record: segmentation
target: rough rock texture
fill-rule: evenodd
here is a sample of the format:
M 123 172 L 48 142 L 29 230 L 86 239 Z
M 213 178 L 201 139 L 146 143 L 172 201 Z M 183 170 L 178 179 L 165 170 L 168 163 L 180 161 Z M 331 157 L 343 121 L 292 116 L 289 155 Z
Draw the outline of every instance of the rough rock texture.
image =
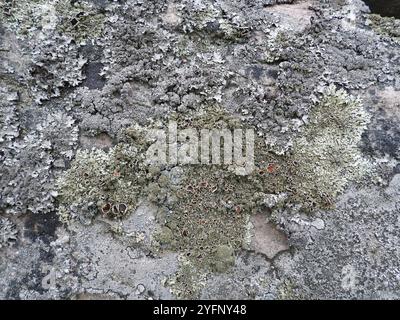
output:
M 400 104 L 400 39 L 398 19 L 371 14 L 362 0 L 303 1 L 283 0 L 223 0 L 93 1 L 27 0 L 0 2 L 0 299 L 227 299 L 400 299 Z M 182 128 L 252 128 L 255 132 L 255 171 L 241 176 L 234 168 L 222 165 L 147 164 L 144 154 L 151 143 L 145 136 L 152 128 L 165 128 L 172 119 Z

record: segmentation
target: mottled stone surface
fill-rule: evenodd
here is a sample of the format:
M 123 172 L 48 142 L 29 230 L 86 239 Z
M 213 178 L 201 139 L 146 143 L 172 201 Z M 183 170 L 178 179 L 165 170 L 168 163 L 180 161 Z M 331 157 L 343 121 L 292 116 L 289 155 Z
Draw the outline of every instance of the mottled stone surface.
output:
M 282 0 L 152 1 L 93 1 L 27 0 L 0 1 L 0 299 L 371 299 L 400 299 L 400 65 L 399 19 L 373 15 L 361 0 L 305 1 Z M 256 138 L 256 171 L 244 178 L 226 167 L 179 165 L 152 166 L 145 163 L 142 155 L 149 142 L 142 137 L 150 128 L 165 125 L 174 118 L 182 128 L 225 126 L 255 129 Z

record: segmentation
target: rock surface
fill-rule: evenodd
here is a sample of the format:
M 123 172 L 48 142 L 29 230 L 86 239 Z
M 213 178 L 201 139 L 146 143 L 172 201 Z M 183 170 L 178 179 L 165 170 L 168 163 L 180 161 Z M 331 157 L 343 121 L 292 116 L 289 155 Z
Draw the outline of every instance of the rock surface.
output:
M 25 0 L 0 2 L 0 299 L 335 299 L 400 299 L 400 290 L 400 50 L 399 20 L 372 14 L 362 0 L 304 1 L 283 0 L 151 1 L 97 1 Z M 142 155 L 150 143 L 142 136 L 151 129 L 165 126 L 174 119 L 181 128 L 252 128 L 256 135 L 256 171 L 243 177 L 227 166 L 170 165 L 147 165 Z

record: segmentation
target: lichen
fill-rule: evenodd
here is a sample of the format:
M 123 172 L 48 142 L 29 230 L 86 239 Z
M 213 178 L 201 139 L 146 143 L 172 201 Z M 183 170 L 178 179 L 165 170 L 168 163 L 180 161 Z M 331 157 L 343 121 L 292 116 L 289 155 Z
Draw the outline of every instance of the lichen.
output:
M 19 214 L 28 212 L 39 213 L 47 213 L 55 209 L 54 201 L 57 195 L 54 185 L 54 175 L 72 158 L 78 137 L 78 131 L 73 119 L 61 111 L 54 111 L 47 114 L 38 114 L 33 118 L 36 122 L 35 129 L 23 135 L 21 128 L 10 123 L 12 114 L 4 118 L 0 116 L 0 121 L 5 131 L 0 140 L 1 161 L 0 166 L 0 180 L 1 184 L 0 207 L 8 213 Z M 21 119 L 22 115 L 18 112 L 14 115 Z M 0 114 L 8 110 L 0 108 Z
M 234 264 L 236 251 L 247 247 L 248 220 L 251 215 L 263 209 L 269 209 L 289 203 L 301 205 L 306 210 L 331 207 L 336 196 L 343 191 L 348 182 L 362 178 L 370 169 L 369 163 L 362 158 L 357 146 L 369 119 L 359 100 L 351 97 L 342 90 L 337 90 L 331 85 L 322 94 L 319 102 L 312 107 L 307 125 L 295 141 L 291 152 L 280 156 L 270 152 L 261 137 L 255 137 L 255 170 L 246 175 L 239 175 L 226 164 L 194 165 L 181 166 L 182 172 L 179 179 L 172 179 L 171 174 L 176 165 L 153 166 L 146 163 L 146 149 L 150 142 L 143 138 L 149 130 L 155 127 L 166 128 L 170 120 L 176 121 L 178 128 L 226 128 L 231 129 L 244 128 L 245 124 L 236 116 L 227 113 L 217 106 L 206 107 L 203 111 L 195 114 L 187 113 L 173 113 L 160 122 L 144 127 L 132 126 L 125 131 L 126 139 L 109 150 L 79 151 L 71 167 L 59 181 L 61 203 L 70 209 L 71 217 L 78 217 L 89 213 L 89 221 L 99 212 L 109 218 L 121 218 L 125 215 L 113 211 L 122 203 L 127 206 L 126 214 L 134 211 L 140 198 L 145 198 L 163 208 L 157 218 L 160 228 L 154 236 L 153 248 L 156 252 L 169 250 L 181 253 L 190 265 L 204 272 L 227 272 Z M 277 200 L 271 205 L 271 197 Z
M 245 247 L 245 237 L 247 230 L 247 223 L 249 215 L 256 212 L 263 202 L 263 189 L 264 185 L 261 181 L 260 169 L 257 169 L 249 175 L 239 175 L 226 164 L 218 164 L 202 165 L 195 165 L 185 166 L 184 173 L 178 183 L 165 183 L 161 189 L 165 189 L 167 196 L 157 203 L 166 207 L 168 214 L 157 218 L 163 226 L 155 238 L 159 243 L 161 250 L 170 250 L 182 252 L 191 263 L 200 269 L 212 272 L 225 272 L 233 263 L 235 250 Z M 177 122 L 179 128 L 193 128 L 197 129 L 206 128 L 243 128 L 243 124 L 238 117 L 228 114 L 217 107 L 211 107 L 196 115 L 176 114 L 170 117 Z M 256 153 L 261 150 L 262 141 L 258 139 Z M 257 162 L 256 167 L 264 164 L 267 159 L 263 159 L 261 164 Z M 271 182 L 270 187 L 275 183 Z
M 18 53 L 12 53 L 20 55 L 19 59 L 26 64 L 20 71 L 19 83 L 21 87 L 28 90 L 29 99 L 38 105 L 51 98 L 60 97 L 64 88 L 75 87 L 84 80 L 83 67 L 87 62 L 80 52 L 80 48 L 85 45 L 87 40 L 91 40 L 100 35 L 103 25 L 104 16 L 92 5 L 83 1 L 65 1 L 53 0 L 49 1 L 39 0 L 27 0 L 25 1 L 12 1 L 0 9 L 6 22 L 4 29 L 13 35 L 9 42 L 13 46 L 18 45 Z M 74 26 L 70 21 L 77 21 Z M 12 69 L 11 74 L 16 72 Z
M 368 173 L 372 173 L 372 164 L 364 159 L 358 147 L 361 137 L 369 122 L 370 118 L 369 114 L 364 110 L 360 100 L 350 96 L 343 90 L 338 90 L 332 85 L 326 89 L 321 99 L 311 111 L 308 124 L 303 133 L 295 142 L 293 154 L 290 158 L 286 174 L 290 176 L 293 200 L 308 208 L 317 207 L 331 207 L 337 195 L 343 191 L 349 181 L 357 181 Z
M 288 263 L 296 266 L 311 254 L 313 261 L 323 261 L 331 253 L 342 255 L 335 249 L 304 253 L 301 248 L 323 243 L 328 248 L 329 222 L 350 219 L 346 211 L 333 211 L 345 218 L 325 220 L 324 238 L 318 238 L 301 224 L 295 225 L 293 216 L 334 208 L 336 197 L 354 182 L 360 182 L 374 170 L 371 162 L 363 158 L 358 145 L 370 119 L 361 102 L 349 94 L 369 95 L 375 85 L 399 89 L 399 65 L 391 62 L 399 60 L 397 20 L 369 16 L 371 31 L 356 2 L 320 3 L 299 2 L 292 6 L 279 6 L 293 0 L 231 1 L 215 1 L 211 3 L 190 0 L 174 1 L 90 1 L 22 0 L 0 2 L 0 81 L 0 210 L 6 214 L 49 213 L 56 211 L 63 222 L 74 224 L 76 219 L 85 224 L 100 223 L 86 228 L 78 224 L 73 225 L 83 233 L 96 232 L 100 240 L 109 235 L 127 250 L 132 243 L 148 259 L 180 256 L 180 270 L 165 283 L 178 297 L 197 297 L 204 288 L 205 280 L 237 277 L 238 272 L 222 275 L 239 266 L 241 256 L 250 243 L 252 214 L 265 214 L 288 235 L 290 245 L 299 255 Z M 255 129 L 255 169 L 246 175 L 239 175 L 232 165 L 150 165 L 145 162 L 145 151 L 150 144 L 140 134 L 154 128 L 165 128 L 171 120 L 176 121 L 180 129 L 195 128 Z M 134 232 L 125 226 L 142 213 L 135 210 L 143 199 L 156 204 L 154 227 L 143 242 L 142 224 L 138 223 Z M 297 292 L 292 283 L 283 280 L 282 268 L 277 274 L 283 286 L 275 288 L 272 276 L 270 292 L 282 290 L 282 298 L 291 298 Z M 63 251 L 75 251 L 77 244 L 85 247 L 80 234 Z M 107 143 L 94 143 L 100 135 L 107 137 Z M 307 260 L 304 264 L 309 272 L 315 264 Z M 390 154 L 383 161 L 397 162 Z M 395 140 L 397 132 L 390 130 L 391 139 Z M 105 150 L 84 149 L 94 145 Z M 384 135 L 383 128 L 377 128 L 377 134 Z M 391 113 L 385 105 L 381 113 Z M 19 217 L 9 215 L 11 222 Z M 266 264 L 260 254 L 260 265 Z M 82 263 L 85 275 L 90 273 Z M 313 280 L 321 280 L 319 273 Z
M 125 144 L 121 144 L 111 149 L 108 153 L 102 150 L 80 151 L 79 150 L 71 167 L 58 181 L 61 203 L 70 207 L 72 219 L 78 215 L 83 215 L 89 219 L 95 217 L 98 212 L 110 218 L 120 218 L 132 210 L 135 209 L 138 203 L 138 197 L 141 192 L 141 179 L 146 179 L 144 171 L 140 176 L 137 159 L 138 153 L 135 147 Z
M 235 15 L 230 15 L 229 13 L 225 13 L 219 8 L 215 7 L 212 5 L 195 4 L 185 8 L 186 12 L 190 11 L 191 17 L 193 19 L 183 21 L 181 28 L 186 33 L 196 33 L 200 35 L 205 33 L 216 39 L 222 39 L 226 41 L 235 42 L 239 41 L 246 36 L 249 31 L 249 28 L 241 18 Z
M 400 21 L 397 19 L 393 17 L 383 17 L 377 14 L 369 14 L 367 18 L 370 24 L 370 25 L 374 31 L 381 35 L 390 37 L 395 40 L 395 41 L 400 42 Z
M 292 300 L 301 299 L 303 298 L 296 293 L 296 288 L 297 290 L 295 283 L 290 279 L 285 279 L 280 285 L 278 291 L 279 289 L 279 294 L 278 299 L 281 300 Z
M 91 4 L 85 1 L 58 1 L 55 6 L 56 11 L 61 20 L 57 28 L 62 33 L 72 37 L 79 42 L 89 39 L 99 37 L 103 31 L 105 18 L 103 13 L 101 13 Z
M 16 241 L 18 232 L 16 228 L 15 224 L 8 219 L 6 218 L 0 217 L 0 249 L 13 245 Z
M 207 277 L 207 273 L 202 270 L 197 269 L 185 256 L 180 256 L 178 259 L 180 264 L 180 268 L 176 274 L 168 278 L 163 281 L 163 285 L 169 287 L 174 296 L 181 299 L 194 299 L 198 297 L 201 291 L 205 286 Z
M 26 0 L 24 1 L 5 1 L 0 4 L 0 17 L 7 22 L 7 26 L 10 27 L 22 36 L 36 36 L 36 33 L 44 33 L 51 32 L 56 30 L 63 34 L 70 36 L 79 42 L 99 36 L 103 30 L 104 16 L 94 5 L 86 1 L 70 1 L 52 0 L 48 1 L 40 0 Z

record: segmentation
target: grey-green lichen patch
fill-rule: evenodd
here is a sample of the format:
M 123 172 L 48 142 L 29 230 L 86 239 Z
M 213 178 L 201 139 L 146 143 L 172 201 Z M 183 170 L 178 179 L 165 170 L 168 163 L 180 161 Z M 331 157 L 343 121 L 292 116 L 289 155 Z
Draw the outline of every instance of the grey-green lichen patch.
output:
M 15 224 L 8 219 L 6 218 L 0 217 L 0 249 L 11 245 L 16 242 L 17 238 L 18 231 L 17 230 Z
M 337 195 L 343 191 L 348 182 L 360 179 L 371 169 L 370 164 L 362 158 L 357 146 L 369 120 L 368 114 L 364 111 L 360 101 L 331 86 L 326 89 L 319 102 L 313 107 L 308 124 L 301 135 L 295 141 L 292 153 L 285 156 L 277 156 L 267 151 L 258 138 L 255 151 L 256 159 L 256 170 L 249 175 L 243 177 L 235 175 L 225 167 L 211 166 L 198 166 L 189 169 L 179 189 L 169 190 L 172 195 L 168 203 L 172 213 L 166 218 L 166 222 L 159 235 L 160 244 L 175 250 L 183 250 L 191 262 L 207 270 L 218 271 L 227 270 L 228 264 L 216 265 L 215 255 L 221 252 L 222 248 L 236 250 L 245 247 L 246 222 L 249 216 L 262 208 L 267 202 L 268 196 L 285 194 L 286 202 L 296 203 L 309 210 L 317 208 L 331 207 Z M 217 126 L 225 121 L 239 125 L 231 118 L 208 110 L 206 118 L 191 119 L 190 124 L 195 127 Z
M 5 1 L 0 4 L 0 16 L 3 21 L 7 21 L 7 26 L 15 31 L 21 36 L 28 36 L 32 37 L 41 33 L 42 35 L 56 30 L 63 34 L 70 36 L 79 42 L 85 40 L 98 37 L 103 30 L 104 16 L 92 3 L 85 1 L 70 1 L 52 0 L 48 1 L 42 0 L 25 0 L 23 1 Z
M 400 40 L 400 23 L 399 19 L 395 19 L 394 17 L 383 17 L 379 15 L 375 14 L 371 14 L 367 16 L 367 18 L 371 27 L 372 27 L 374 31 L 381 35 L 390 37 L 397 41 L 398 43 Z
M 108 218 L 121 218 L 133 211 L 137 206 L 141 196 L 149 194 L 149 199 L 155 200 L 162 196 L 159 185 L 153 181 L 161 180 L 160 175 L 161 167 L 147 162 L 146 151 L 153 141 L 146 133 L 146 128 L 134 124 L 121 132 L 121 142 L 108 150 L 97 149 L 87 150 L 79 150 L 70 168 L 58 179 L 57 184 L 62 205 L 60 215 L 64 222 L 77 218 L 83 222 L 89 223 L 99 213 Z
M 293 194 L 295 201 L 302 204 L 306 207 L 315 206 L 319 207 L 330 206 L 338 194 L 343 191 L 349 181 L 357 181 L 372 170 L 372 164 L 364 159 L 358 147 L 362 135 L 371 117 L 363 108 L 361 101 L 348 95 L 344 90 L 336 90 L 333 85 L 326 89 L 321 99 L 311 111 L 308 124 L 305 128 L 304 132 L 295 142 L 288 172 L 292 181 Z
M 180 26 L 185 33 L 193 33 L 201 35 L 205 33 L 209 35 L 214 39 L 221 39 L 232 42 L 240 41 L 241 38 L 244 38 L 249 31 L 249 26 L 247 26 L 245 21 L 238 16 L 233 14 L 229 14 L 229 12 L 224 12 L 219 8 L 211 4 L 196 3 L 185 7 L 185 11 L 191 13 L 191 20 L 184 20 Z
M 156 195 L 166 193 L 166 197 L 159 198 L 159 204 L 167 208 L 166 213 L 159 217 L 159 221 L 163 226 L 156 236 L 161 249 L 167 249 L 182 252 L 190 263 L 203 270 L 215 272 L 224 272 L 232 266 L 234 259 L 234 251 L 246 247 L 245 237 L 249 215 L 256 212 L 263 202 L 265 184 L 269 185 L 270 189 L 277 188 L 279 178 L 271 178 L 272 182 L 263 183 L 264 170 L 258 169 L 247 176 L 236 175 L 235 170 L 230 170 L 229 165 L 203 164 L 184 166 L 184 173 L 177 184 L 165 183 L 158 181 L 159 188 L 164 191 L 157 190 Z M 218 108 L 212 107 L 196 116 L 177 114 L 171 116 L 172 119 L 177 121 L 179 128 L 193 128 L 197 129 L 206 128 L 242 128 L 242 124 L 239 118 L 230 115 Z M 263 152 L 262 141 L 258 139 L 256 152 Z M 269 163 L 269 159 L 264 158 L 259 165 L 263 166 L 265 162 Z
M 100 213 L 111 218 L 119 218 L 136 208 L 138 201 L 138 197 L 142 190 L 142 184 L 146 179 L 146 175 L 142 168 L 138 158 L 138 150 L 133 146 L 125 144 L 119 144 L 108 152 L 102 150 L 82 151 L 78 151 L 74 161 L 70 169 L 59 179 L 58 184 L 61 202 L 69 207 L 71 218 L 81 215 L 88 221 L 98 213 Z M 62 216 L 64 221 L 69 218 L 64 209 Z
M 174 293 L 178 289 L 178 296 L 186 298 L 195 297 L 198 290 L 197 286 L 202 282 L 199 274 L 222 273 L 228 272 L 235 263 L 235 251 L 248 247 L 246 238 L 249 215 L 261 206 L 263 195 L 261 186 L 257 187 L 250 178 L 238 176 L 226 169 L 216 168 L 199 168 L 188 169 L 179 186 L 170 188 L 166 201 L 162 204 L 168 208 L 166 215 L 158 217 L 158 221 L 163 225 L 159 233 L 155 234 L 156 247 L 160 247 L 161 251 L 168 250 L 181 252 L 186 261 L 179 273 L 168 284 Z
M 87 2 L 65 1 L 54 0 L 50 1 L 38 0 L 28 0 L 24 1 L 12 1 L 4 5 L 2 13 L 5 23 L 4 28 L 7 32 L 10 44 L 6 49 L 9 55 L 24 57 L 24 67 L 14 64 L 18 67 L 8 72 L 10 78 L 17 78 L 20 85 L 19 91 L 27 90 L 29 99 L 38 105 L 52 98 L 60 97 L 67 88 L 75 87 L 84 80 L 83 67 L 88 61 L 80 51 L 81 46 L 86 44 L 88 40 L 93 40 L 100 35 L 103 28 L 103 14 L 98 12 L 97 8 Z M 17 53 L 11 53 L 17 48 Z
M 178 189 L 169 191 L 170 196 L 166 205 L 171 209 L 171 213 L 165 217 L 165 225 L 157 238 L 163 248 L 184 252 L 193 264 L 205 269 L 220 272 L 229 268 L 230 263 L 216 265 L 215 256 L 220 254 L 223 249 L 228 252 L 227 256 L 233 256 L 233 250 L 241 248 L 244 244 L 244 236 L 246 229 L 247 215 L 254 205 L 252 201 L 257 196 L 250 196 L 252 190 L 246 190 L 248 184 L 242 186 L 245 190 L 241 193 L 234 183 L 234 177 L 230 177 L 231 173 L 226 173 L 222 170 L 200 169 L 189 170 L 186 177 Z
M 360 101 L 331 86 L 324 91 L 319 101 L 313 106 L 308 123 L 295 141 L 292 152 L 281 156 L 269 151 L 261 137 L 255 137 L 255 170 L 246 175 L 239 175 L 227 165 L 190 165 L 182 166 L 183 171 L 178 180 L 171 178 L 171 171 L 175 166 L 157 167 L 146 164 L 145 154 L 150 142 L 143 137 L 154 127 L 166 128 L 169 121 L 176 121 L 179 129 L 190 128 L 197 129 L 226 128 L 230 129 L 245 128 L 239 117 L 229 114 L 216 106 L 206 107 L 196 114 L 173 113 L 162 122 L 145 127 L 133 126 L 124 131 L 122 141 L 108 151 L 98 149 L 79 151 L 71 167 L 58 182 L 62 206 L 60 212 L 62 219 L 77 218 L 82 221 L 91 221 L 99 212 L 109 218 L 121 218 L 135 209 L 140 198 L 144 197 L 164 208 L 156 218 L 161 228 L 154 236 L 154 250 L 162 252 L 170 250 L 181 253 L 189 265 L 205 272 L 227 272 L 234 264 L 236 251 L 249 247 L 247 236 L 250 216 L 267 207 L 282 206 L 286 203 L 298 204 L 304 209 L 310 209 L 331 207 L 337 195 L 342 192 L 349 181 L 358 180 L 368 171 L 368 163 L 363 160 L 356 146 L 369 120 L 368 114 L 364 112 Z M 184 279 L 189 292 L 194 284 L 189 282 L 192 277 L 183 272 L 178 281 L 184 287 Z M 270 197 L 282 199 L 271 204 Z
M 0 5 L 0 17 L 2 21 L 7 22 L 6 26 L 15 31 L 20 35 L 26 35 L 42 27 L 44 30 L 53 26 L 56 18 L 54 14 L 54 1 L 49 2 L 44 0 L 27 0 L 23 1 L 2 1 Z
M 237 298 L 347 297 L 396 296 L 399 291 L 397 278 L 398 198 L 382 196 L 382 186 L 366 191 L 362 197 L 350 189 L 348 203 L 334 203 L 336 196 L 354 180 L 359 180 L 369 169 L 356 145 L 368 119 L 359 102 L 338 90 L 329 90 L 321 95 L 319 88 L 334 83 L 348 92 L 365 97 L 371 86 L 400 88 L 397 42 L 370 31 L 359 9 L 360 0 L 334 1 L 315 2 L 313 10 L 308 9 L 309 2 L 297 2 L 293 5 L 268 7 L 278 1 L 221 0 L 210 4 L 200 1 L 104 1 L 76 2 L 86 8 L 81 15 L 66 1 L 7 1 L 12 14 L 1 20 L 0 77 L 6 90 L 1 89 L 0 132 L 0 207 L 5 213 L 48 212 L 57 209 L 62 217 L 90 222 L 93 215 L 107 215 L 89 226 L 74 223 L 66 227 L 67 241 L 62 237 L 50 249 L 38 241 L 32 247 L 20 242 L 11 259 L 0 257 L 0 297 L 24 298 L 49 297 L 68 298 L 82 292 L 109 294 L 121 298 L 170 298 L 166 288 L 159 289 L 160 277 L 176 272 L 176 252 L 185 257 L 180 270 L 164 283 L 179 297 Z M 172 117 L 171 112 L 181 113 L 179 127 L 253 127 L 256 132 L 256 170 L 247 177 L 238 176 L 228 167 L 180 166 L 142 169 L 139 164 L 132 172 L 114 176 L 107 164 L 117 162 L 114 151 L 140 147 L 141 143 L 128 139 L 121 129 L 137 122 L 144 125 L 162 118 L 164 126 Z M 273 269 L 263 255 L 242 250 L 249 245 L 249 225 L 254 211 L 274 221 L 289 239 L 290 250 L 272 259 Z M 101 169 L 112 182 L 109 190 L 96 183 L 104 178 L 100 173 L 81 178 L 80 160 L 84 168 L 98 151 L 79 152 L 76 162 L 68 163 L 75 155 L 77 129 L 82 137 L 110 136 L 106 149 L 88 170 Z M 388 127 L 388 115 L 382 114 L 382 122 L 373 127 L 371 151 L 385 143 L 381 160 L 392 164 L 386 180 L 398 170 L 395 148 L 398 134 L 395 121 Z M 161 211 L 155 215 L 161 231 L 155 237 L 160 241 L 149 249 L 154 228 L 148 229 L 150 217 L 133 208 L 141 196 L 155 202 Z M 40 287 L 43 250 L 49 263 L 59 268 L 57 289 L 47 292 Z M 58 208 L 53 179 L 63 172 L 68 182 L 61 191 L 66 197 Z M 85 88 L 83 80 L 104 71 L 104 85 Z M 217 235 L 212 224 L 207 229 L 197 222 L 212 219 L 225 231 Z M 206 245 L 202 252 L 181 234 Z M 104 27 L 96 13 L 107 16 L 103 32 L 92 26 Z M 374 103 L 367 102 L 368 111 L 377 116 Z M 208 107 L 220 104 L 222 117 Z M 347 278 L 354 274 L 363 280 L 356 284 Z M 134 192 L 126 196 L 120 187 L 132 188 Z M 213 195 L 207 184 L 220 186 Z M 138 152 L 123 163 L 140 159 Z M 58 123 L 73 123 L 64 127 L 54 123 L 55 113 Z M 209 238 L 198 237 L 196 231 L 203 231 Z M 95 10 L 95 6 L 105 6 L 105 13 Z M 235 121 L 228 120 L 226 114 L 235 114 Z M 313 209 L 313 215 L 304 214 L 304 209 Z M 301 21 L 304 16 L 314 18 L 305 23 Z M 81 181 L 89 186 L 87 190 L 80 188 Z M 71 11 L 57 10 L 65 4 Z M 126 226 L 130 218 L 135 229 Z M 146 179 L 137 179 L 144 170 Z M 102 196 L 111 200 L 103 205 Z M 81 139 L 83 150 L 89 146 Z M 133 186 L 143 187 L 139 194 Z M 184 213 L 187 221 L 178 220 Z M 71 283 L 66 275 L 76 278 Z
M 163 281 L 162 285 L 169 287 L 172 294 L 176 297 L 180 299 L 194 299 L 198 297 L 201 291 L 206 286 L 207 273 L 204 272 L 204 270 L 199 269 L 189 260 L 183 255 L 178 257 L 179 263 L 179 270 L 173 275 Z
M 86 1 L 58 1 L 55 6 L 55 10 L 60 18 L 60 22 L 57 28 L 62 33 L 72 37 L 79 42 L 94 38 L 99 37 L 103 31 L 105 18 L 103 13 L 100 13 L 94 5 Z

